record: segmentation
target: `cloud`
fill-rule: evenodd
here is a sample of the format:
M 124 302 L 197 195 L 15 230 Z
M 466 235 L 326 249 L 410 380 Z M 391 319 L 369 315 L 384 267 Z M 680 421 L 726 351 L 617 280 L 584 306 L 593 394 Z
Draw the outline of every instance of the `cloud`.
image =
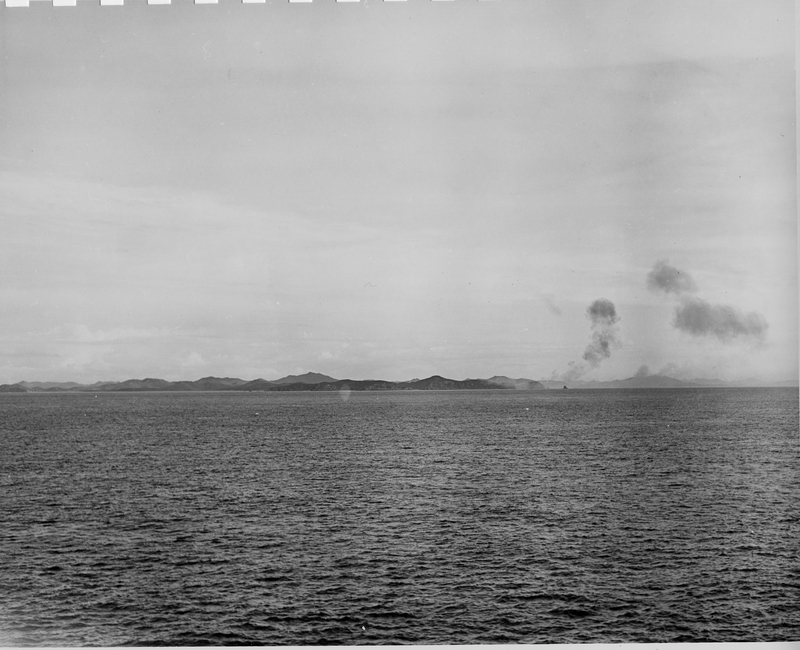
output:
M 206 365 L 206 362 L 202 355 L 195 351 L 193 351 L 182 361 L 181 366 L 189 368 L 194 368 Z
M 733 306 L 717 304 L 711 304 L 704 300 L 697 298 L 684 298 L 676 308 L 674 325 L 677 329 L 697 337 L 713 336 L 724 342 L 728 342 L 741 337 L 759 341 L 763 341 L 768 325 L 763 316 L 756 312 L 744 313 Z
M 66 343 L 79 343 L 83 344 L 94 343 L 129 342 L 163 337 L 171 332 L 163 328 L 144 328 L 116 327 L 105 330 L 97 329 L 90 329 L 87 325 L 80 323 L 66 323 L 51 330 L 48 334 L 53 340 Z
M 674 266 L 669 265 L 668 260 L 659 260 L 647 276 L 647 286 L 650 290 L 658 292 L 681 294 L 687 292 L 692 292 L 697 290 L 696 282 L 686 273 L 682 272 Z
M 637 377 L 647 377 L 651 375 L 649 367 L 645 364 L 642 364 L 636 372 L 634 376 Z

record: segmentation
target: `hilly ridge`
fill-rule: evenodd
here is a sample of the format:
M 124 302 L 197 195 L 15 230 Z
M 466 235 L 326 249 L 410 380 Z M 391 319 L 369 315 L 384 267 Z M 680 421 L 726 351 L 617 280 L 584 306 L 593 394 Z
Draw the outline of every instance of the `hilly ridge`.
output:
M 543 387 L 540 383 L 529 380 L 513 380 L 503 377 L 495 377 L 490 380 L 478 379 L 455 380 L 436 375 L 423 379 L 399 382 L 380 380 L 361 380 L 339 379 L 317 373 L 310 372 L 302 375 L 291 375 L 272 381 L 261 378 L 250 381 L 234 378 L 207 377 L 194 381 L 169 381 L 155 378 L 133 379 L 117 382 L 100 382 L 89 385 L 66 383 L 23 382 L 0 385 L 0 392 L 129 392 L 225 391 L 327 391 L 350 390 L 360 391 L 389 390 L 499 390 L 523 386 L 518 381 L 524 381 L 527 388 Z
M 311 372 L 309 372 L 302 375 L 290 375 L 274 381 L 271 383 L 278 384 L 291 384 L 295 383 L 312 384 L 337 381 L 335 378 L 322 374 Z
M 488 379 L 476 379 L 456 380 L 434 375 L 427 378 L 404 381 L 336 379 L 324 374 L 310 372 L 302 375 L 290 375 L 272 381 L 261 378 L 249 381 L 230 377 L 219 378 L 211 376 L 192 381 L 171 381 L 155 378 L 133 379 L 117 382 L 98 382 L 91 384 L 79 384 L 75 382 L 20 382 L 0 385 L 0 393 L 61 392 L 152 392 L 249 391 L 337 391 L 341 390 L 362 391 L 397 390 L 532 390 L 561 389 L 565 387 L 575 389 L 647 389 L 680 388 L 768 386 L 798 386 L 797 380 L 770 383 L 753 381 L 747 382 L 727 382 L 715 379 L 701 379 L 694 381 L 685 381 L 662 375 L 633 376 L 626 379 L 607 381 L 570 381 L 517 379 L 496 375 Z

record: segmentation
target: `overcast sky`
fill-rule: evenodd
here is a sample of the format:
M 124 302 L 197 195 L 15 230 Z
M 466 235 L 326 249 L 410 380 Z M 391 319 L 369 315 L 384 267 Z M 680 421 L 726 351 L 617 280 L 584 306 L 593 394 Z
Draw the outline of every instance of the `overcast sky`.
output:
M 253 6 L 225 0 L 216 5 L 149 6 L 139 0 L 115 8 L 83 0 L 74 8 L 33 1 L 29 8 L 0 8 L 0 381 L 90 381 L 135 378 L 195 379 L 209 375 L 267 379 L 314 370 L 339 378 L 400 380 L 438 374 L 458 379 L 487 376 L 625 378 L 646 367 L 678 377 L 786 379 L 797 376 L 798 343 L 795 102 L 793 1 L 592 1 L 478 0 L 290 4 L 283 0 Z M 600 297 L 614 304 L 613 335 L 600 358 L 585 354 L 599 332 L 586 308 Z

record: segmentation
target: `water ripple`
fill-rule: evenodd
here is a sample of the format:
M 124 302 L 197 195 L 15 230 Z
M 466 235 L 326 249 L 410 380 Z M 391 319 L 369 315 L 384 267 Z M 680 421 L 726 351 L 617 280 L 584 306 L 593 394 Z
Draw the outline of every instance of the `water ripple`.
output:
M 800 637 L 798 420 L 797 389 L 712 389 L 644 391 L 457 392 L 354 394 L 345 403 L 334 395 L 292 393 L 220 394 L 0 395 L 0 502 L 4 516 L 0 600 L 0 644 L 9 645 L 239 645 L 781 641 Z

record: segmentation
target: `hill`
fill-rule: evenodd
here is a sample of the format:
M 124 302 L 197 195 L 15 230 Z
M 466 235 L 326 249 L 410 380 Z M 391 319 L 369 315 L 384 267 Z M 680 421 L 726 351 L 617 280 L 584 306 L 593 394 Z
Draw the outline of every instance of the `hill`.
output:
M 56 389 L 67 390 L 73 388 L 77 388 L 81 386 L 81 384 L 74 382 L 31 382 L 24 381 L 19 383 L 19 384 L 29 390 L 49 390 Z
M 25 387 L 23 381 L 15 384 L 4 384 L 0 385 L 0 393 L 25 393 L 30 391 Z
M 449 379 L 436 375 L 413 382 L 409 382 L 401 384 L 403 389 L 421 390 L 442 390 L 465 389 L 496 389 L 502 387 L 482 379 L 469 379 L 461 381 Z
M 260 378 L 234 386 L 229 387 L 228 390 L 245 391 L 258 391 L 269 390 L 277 385 L 275 383 Z
M 543 390 L 546 388 L 541 382 L 533 380 L 522 378 L 513 379 L 505 376 L 494 376 L 485 381 L 503 386 L 507 388 L 512 388 L 518 390 Z
M 289 375 L 280 379 L 272 381 L 273 384 L 293 384 L 297 383 L 308 384 L 314 384 L 328 382 L 333 382 L 338 381 L 334 378 L 320 373 L 309 372 L 302 375 Z
M 632 377 L 626 379 L 607 382 L 614 388 L 676 388 L 697 387 L 698 384 L 660 375 L 648 375 L 650 376 Z
M 544 383 L 549 388 L 559 389 L 566 385 L 569 388 L 598 388 L 602 389 L 659 388 L 684 388 L 699 387 L 700 384 L 680 380 L 662 375 L 649 375 L 647 376 L 635 376 L 620 380 L 602 381 L 563 381 L 545 380 Z
M 309 384 L 298 383 L 277 385 L 264 389 L 275 391 L 335 391 L 344 390 L 363 391 L 386 390 L 463 390 L 486 389 L 504 389 L 505 387 L 482 379 L 454 380 L 435 375 L 425 379 L 402 382 L 393 382 L 382 380 L 339 380 Z
M 103 384 L 92 389 L 94 390 L 101 391 L 154 391 L 171 390 L 174 383 L 162 379 L 152 378 L 146 378 L 142 380 L 132 379 L 117 383 Z

